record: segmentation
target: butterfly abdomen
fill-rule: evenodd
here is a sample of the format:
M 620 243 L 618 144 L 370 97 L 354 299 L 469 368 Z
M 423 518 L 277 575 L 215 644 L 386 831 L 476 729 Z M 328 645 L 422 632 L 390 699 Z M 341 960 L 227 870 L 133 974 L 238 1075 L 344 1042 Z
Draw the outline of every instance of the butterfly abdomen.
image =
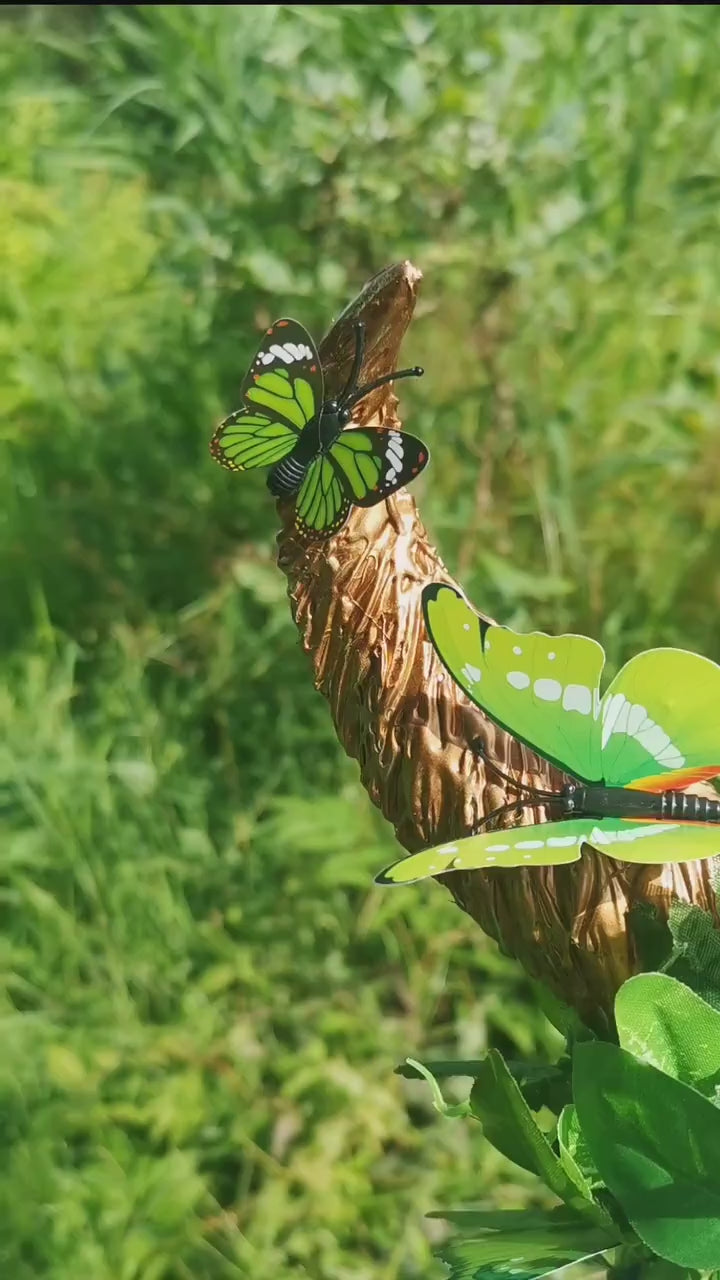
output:
M 590 785 L 583 787 L 571 785 L 566 787 L 562 793 L 564 816 L 629 819 L 634 820 L 650 819 L 695 822 L 720 823 L 720 802 L 680 791 L 650 792 L 614 786 Z
M 271 470 L 268 477 L 267 484 L 270 491 L 277 498 L 293 496 L 297 492 L 305 476 L 308 464 L 297 459 L 294 451 L 279 461 Z
M 663 817 L 683 821 L 690 821 L 720 823 L 720 802 L 696 795 L 689 795 L 685 792 L 670 791 L 662 793 L 663 809 Z

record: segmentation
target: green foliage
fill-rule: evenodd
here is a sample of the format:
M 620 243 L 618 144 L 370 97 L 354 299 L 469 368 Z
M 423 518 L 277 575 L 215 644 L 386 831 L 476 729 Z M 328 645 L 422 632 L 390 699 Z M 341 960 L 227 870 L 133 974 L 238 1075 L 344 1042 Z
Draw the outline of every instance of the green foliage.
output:
M 482 1234 L 452 1242 L 440 1250 L 440 1256 L 448 1267 L 450 1280 L 490 1280 L 509 1271 L 518 1280 L 533 1280 L 568 1265 L 586 1260 L 599 1254 L 608 1247 L 608 1240 L 602 1233 L 584 1224 L 561 1208 L 542 1215 L 529 1211 L 507 1211 L 503 1214 L 476 1212 L 448 1214 L 449 1220 L 467 1231 L 472 1230 Z
M 591 1221 L 612 1229 L 612 1223 L 593 1201 L 583 1177 L 578 1175 L 575 1161 L 565 1160 L 562 1148 L 559 1157 L 554 1154 L 548 1140 L 537 1124 L 527 1103 L 499 1053 L 490 1049 L 476 1076 L 470 1095 L 471 1112 L 482 1124 L 485 1135 L 492 1144 L 514 1163 L 541 1177 L 552 1192 L 580 1214 L 586 1214 Z
M 717 1157 L 720 1146 L 720 1111 L 695 1090 L 635 1058 L 617 1045 L 597 1043 L 578 1046 L 575 1051 L 574 1094 L 582 1133 L 605 1185 L 613 1193 L 641 1240 L 662 1257 L 678 1265 L 701 1270 L 720 1269 L 720 1168 Z
M 712 1098 L 720 1084 L 720 1014 L 680 982 L 667 975 L 647 974 L 627 981 L 618 993 L 615 1006 L 619 1043 L 636 1057 Z
M 428 440 L 435 461 L 416 489 L 445 557 L 476 601 L 511 625 L 585 630 L 602 638 L 615 663 L 651 644 L 677 642 L 717 657 L 718 330 L 716 8 L 712 6 L 5 6 L 0 267 L 6 286 L 0 325 L 0 478 L 2 937 L 0 1256 L 12 1280 L 203 1280 L 246 1275 L 319 1280 L 416 1280 L 432 1265 L 417 1208 L 467 1188 L 500 1204 L 546 1203 L 548 1196 L 462 1125 L 435 1124 L 422 1084 L 392 1080 L 390 1066 L 412 1042 L 425 1057 L 477 1059 L 489 1045 L 517 1059 L 549 1059 L 556 1044 L 531 984 L 465 923 L 441 890 L 383 896 L 370 878 L 392 856 L 390 835 L 360 792 L 356 767 L 344 761 L 297 640 L 272 552 L 277 519 L 261 478 L 223 476 L 207 456 L 210 431 L 231 408 L 261 326 L 283 312 L 295 313 L 318 336 L 372 271 L 407 254 L 426 271 L 425 293 L 402 358 L 427 366 L 424 384 L 401 392 L 408 427 Z M 697 918 L 673 921 L 689 975 L 698 961 Z M 548 1100 L 567 1102 L 564 1072 Z M 513 1069 L 528 1102 L 532 1082 Z
M 620 1045 L 587 1039 L 576 1042 L 573 1051 L 573 1102 L 563 1107 L 551 1129 L 539 1122 L 546 1103 L 535 1117 L 499 1053 L 492 1050 L 475 1067 L 469 1112 L 481 1121 L 486 1139 L 514 1163 L 538 1175 L 566 1206 L 546 1214 L 457 1210 L 436 1211 L 463 1233 L 440 1252 L 455 1280 L 499 1280 L 511 1259 L 526 1280 L 597 1253 L 608 1255 L 619 1247 L 617 1268 L 642 1266 L 649 1277 L 668 1266 L 680 1275 L 720 1270 L 720 1115 L 718 1086 L 719 1015 L 682 983 L 664 974 L 644 974 L 627 981 L 617 994 L 615 1011 Z M 450 1076 L 453 1064 L 445 1062 L 443 1072 Z M 465 1075 L 470 1064 L 457 1063 Z

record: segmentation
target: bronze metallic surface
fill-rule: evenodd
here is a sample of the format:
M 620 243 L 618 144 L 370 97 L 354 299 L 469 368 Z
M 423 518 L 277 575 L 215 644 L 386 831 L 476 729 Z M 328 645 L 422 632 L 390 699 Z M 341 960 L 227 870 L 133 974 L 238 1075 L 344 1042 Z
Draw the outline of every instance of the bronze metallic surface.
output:
M 348 754 L 359 761 L 362 782 L 408 852 L 471 833 L 480 819 L 508 797 L 501 781 L 467 747 L 479 735 L 500 767 L 536 787 L 562 786 L 563 775 L 527 750 L 475 707 L 442 668 L 426 636 L 421 607 L 421 590 L 428 581 L 453 582 L 427 535 L 411 495 L 405 490 L 372 509 L 353 508 L 346 526 L 327 542 L 303 542 L 293 529 L 293 504 L 280 504 L 283 528 L 278 540 L 278 562 L 287 577 L 293 616 L 313 665 L 315 684 L 329 704 L 338 736 Z M 557 867 L 458 872 L 442 880 L 460 906 L 511 954 L 601 1033 L 610 1024 L 614 991 L 635 970 L 636 958 L 627 927 L 627 911 L 636 902 L 654 903 L 664 916 L 675 898 L 713 909 L 709 862 L 648 867 L 625 864 L 589 850 L 578 863 Z M 361 382 L 398 368 L 402 341 L 413 315 L 421 273 L 408 262 L 394 265 L 373 278 L 319 346 L 330 395 L 344 385 L 354 348 L 353 321 L 361 317 L 367 329 L 367 347 Z M 356 423 L 399 426 L 396 396 L 386 385 L 359 404 Z M 386 893 L 428 893 L 428 886 L 386 889 Z M 543 810 L 523 810 L 525 824 L 543 818 Z

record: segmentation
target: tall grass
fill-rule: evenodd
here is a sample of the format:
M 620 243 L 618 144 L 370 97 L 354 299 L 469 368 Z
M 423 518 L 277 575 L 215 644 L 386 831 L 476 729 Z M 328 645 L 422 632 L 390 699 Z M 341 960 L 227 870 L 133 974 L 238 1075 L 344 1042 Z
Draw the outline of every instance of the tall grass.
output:
M 716 549 L 720 513 L 717 13 L 714 6 L 18 6 L 5 15 L 0 256 L 9 298 L 0 326 L 4 465 L 0 470 L 3 673 L 0 755 L 3 836 L 0 1256 L 12 1280 L 202 1280 L 243 1275 L 334 1280 L 407 1280 L 432 1274 L 422 1210 L 467 1193 L 509 1205 L 539 1193 L 464 1127 L 436 1124 L 423 1090 L 391 1076 L 405 1050 L 550 1052 L 555 1041 L 525 977 L 461 919 L 440 888 L 383 895 L 370 882 L 394 846 L 342 756 L 298 645 L 273 559 L 274 513 L 260 478 L 223 476 L 206 455 L 209 432 L 234 399 L 261 325 L 285 311 L 320 332 L 375 268 L 410 255 L 427 275 L 405 356 L 428 367 L 422 386 L 402 389 L 406 418 L 433 447 L 433 467 L 417 489 L 443 553 L 477 603 L 509 624 L 582 628 L 604 640 L 615 663 L 648 643 L 680 643 L 720 658 L 713 622 L 720 592 Z

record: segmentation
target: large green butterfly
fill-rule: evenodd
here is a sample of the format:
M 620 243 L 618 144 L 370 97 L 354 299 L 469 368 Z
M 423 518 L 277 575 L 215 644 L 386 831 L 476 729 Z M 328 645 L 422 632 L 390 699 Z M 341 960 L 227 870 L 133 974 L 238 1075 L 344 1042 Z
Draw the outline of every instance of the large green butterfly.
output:
M 460 869 L 550 865 L 578 860 L 586 843 L 624 861 L 650 864 L 712 857 L 720 851 L 720 803 L 682 793 L 682 787 L 720 774 L 720 666 L 697 654 L 670 648 L 649 650 L 628 661 L 601 696 L 599 687 L 606 656 L 597 641 L 578 635 L 523 634 L 485 622 L 456 589 L 432 583 L 423 592 L 425 620 L 433 646 L 453 679 L 495 722 L 577 780 L 556 793 L 539 792 L 512 782 L 520 798 L 506 809 L 545 803 L 565 820 L 479 834 L 401 859 L 378 876 L 380 884 L 406 883 Z
M 393 429 L 344 429 L 356 404 L 374 389 L 396 379 L 423 374 L 420 368 L 392 372 L 360 388 L 357 383 L 364 355 L 364 326 L 356 325 L 356 347 L 353 365 L 346 387 L 337 399 L 325 401 L 323 371 L 313 339 L 304 327 L 292 319 L 279 319 L 269 328 L 240 389 L 245 406 L 221 422 L 210 443 L 211 455 L 223 466 L 234 471 L 271 466 L 268 487 L 277 498 L 297 495 L 295 521 L 299 531 L 327 538 L 344 524 L 352 505 L 368 507 L 378 503 L 408 483 L 426 467 L 429 456 L 426 446 L 412 435 Z

